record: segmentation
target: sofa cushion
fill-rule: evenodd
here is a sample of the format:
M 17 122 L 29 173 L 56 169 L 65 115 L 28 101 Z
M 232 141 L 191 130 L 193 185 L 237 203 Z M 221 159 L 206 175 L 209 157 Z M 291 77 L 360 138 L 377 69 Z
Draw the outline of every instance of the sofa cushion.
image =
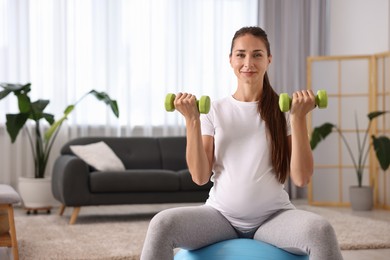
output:
M 107 142 L 110 146 L 118 155 L 121 159 L 124 164 L 126 169 L 162 169 L 161 164 L 161 155 L 158 147 L 158 143 L 156 138 L 141 137 L 129 137 L 125 138 L 121 138 L 111 139 Z
M 180 179 L 180 187 L 182 191 L 193 191 L 204 190 L 208 190 L 212 187 L 212 183 L 210 180 L 207 184 L 200 186 L 193 182 L 191 175 L 188 169 L 184 170 L 178 171 L 178 175 Z
M 118 157 L 107 144 L 102 141 L 100 142 L 94 143 L 86 145 L 75 145 L 69 146 L 73 153 L 83 160 L 88 164 L 97 170 L 102 171 L 124 171 L 125 168 L 122 162 Z
M 70 149 L 70 145 L 84 145 L 101 141 L 104 141 L 117 155 L 123 163 L 126 169 L 161 169 L 161 156 L 159 146 L 156 138 L 140 137 L 80 137 L 82 138 L 77 138 L 70 141 L 63 146 L 61 150 L 61 154 L 74 154 Z
M 188 168 L 186 161 L 186 137 L 182 136 L 183 137 L 162 137 L 158 138 L 158 142 L 160 150 L 162 162 L 162 169 L 168 169 L 177 171 Z
M 180 191 L 180 182 L 177 172 L 167 170 L 151 169 L 147 170 L 143 169 L 141 170 L 127 170 L 123 172 L 100 172 L 96 171 L 90 173 L 90 190 L 97 193 L 106 192 L 153 192 L 176 191 Z

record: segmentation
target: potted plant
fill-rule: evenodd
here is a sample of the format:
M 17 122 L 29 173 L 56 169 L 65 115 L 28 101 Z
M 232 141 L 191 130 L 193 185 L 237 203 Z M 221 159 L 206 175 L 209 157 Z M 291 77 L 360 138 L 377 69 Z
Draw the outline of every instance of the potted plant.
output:
M 373 192 L 371 186 L 362 186 L 362 180 L 364 168 L 371 145 L 374 147 L 378 161 L 382 170 L 386 171 L 390 164 L 390 139 L 385 136 L 381 136 L 377 137 L 373 135 L 371 137 L 372 142 L 367 146 L 369 131 L 371 126 L 372 120 L 389 112 L 390 111 L 374 111 L 367 115 L 369 121 L 362 140 L 359 133 L 357 119 L 356 120 L 356 130 L 358 146 L 358 150 L 354 153 L 348 143 L 347 140 L 340 129 L 334 124 L 327 122 L 318 127 L 314 128 L 311 137 L 310 143 L 312 150 L 334 130 L 339 134 L 352 160 L 356 173 L 358 186 L 351 186 L 349 191 L 351 205 L 353 210 L 371 210 L 373 206 Z
M 63 123 L 81 100 L 88 95 L 92 95 L 109 106 L 116 117 L 119 117 L 119 112 L 117 102 L 109 97 L 106 93 L 93 90 L 89 91 L 76 102 L 66 107 L 60 120 L 55 120 L 54 115 L 44 112 L 50 101 L 41 99 L 35 101 L 31 101 L 29 94 L 31 90 L 31 84 L 29 83 L 24 85 L 20 84 L 1 83 L 0 85 L 3 89 L 0 93 L 0 100 L 6 98 L 11 92 L 15 95 L 18 103 L 19 113 L 15 114 L 6 114 L 6 128 L 13 144 L 22 129 L 26 131 L 34 160 L 34 181 L 29 178 L 19 178 L 19 191 L 24 203 L 25 209 L 46 209 L 50 210 L 51 205 L 45 205 L 51 202 L 39 202 L 40 198 L 36 198 L 38 190 L 43 190 L 42 185 L 49 185 L 49 189 L 42 197 L 52 196 L 51 192 L 50 179 L 44 177 L 51 150 L 61 127 Z M 36 185 L 40 185 L 40 188 L 28 188 L 32 193 L 24 195 L 22 190 L 24 185 L 28 185 L 32 182 Z M 33 131 L 26 126 L 29 121 L 34 121 Z M 48 124 L 44 125 L 40 123 L 45 120 Z M 29 204 L 29 199 L 32 200 Z

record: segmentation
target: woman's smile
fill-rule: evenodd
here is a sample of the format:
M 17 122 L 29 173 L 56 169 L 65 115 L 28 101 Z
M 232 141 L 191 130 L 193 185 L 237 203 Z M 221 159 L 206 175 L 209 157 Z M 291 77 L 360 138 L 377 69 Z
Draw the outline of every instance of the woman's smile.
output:
M 257 73 L 254 71 L 240 71 L 241 74 L 246 77 L 251 77 L 255 74 Z

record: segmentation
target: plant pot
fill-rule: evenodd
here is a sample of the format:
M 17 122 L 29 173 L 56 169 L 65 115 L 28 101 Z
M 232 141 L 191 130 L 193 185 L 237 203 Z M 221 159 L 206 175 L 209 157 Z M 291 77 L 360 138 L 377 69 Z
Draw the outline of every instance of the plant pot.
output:
M 27 209 L 49 209 L 52 207 L 57 205 L 58 203 L 54 198 L 52 194 L 51 183 L 51 178 L 28 178 L 20 177 L 18 181 L 18 186 L 20 195 L 22 199 L 24 207 Z
M 351 206 L 353 210 L 358 211 L 368 211 L 372 210 L 373 206 L 373 191 L 372 187 L 368 186 L 364 186 L 360 187 L 358 186 L 350 186 L 349 191 Z

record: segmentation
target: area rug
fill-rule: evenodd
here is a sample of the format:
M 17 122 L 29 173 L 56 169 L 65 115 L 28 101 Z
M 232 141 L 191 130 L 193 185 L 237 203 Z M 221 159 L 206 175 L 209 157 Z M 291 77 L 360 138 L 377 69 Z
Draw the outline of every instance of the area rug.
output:
M 354 215 L 340 213 L 334 210 L 321 207 L 303 206 L 299 206 L 298 208 L 316 213 L 326 218 L 332 225 L 336 233 L 341 250 L 373 249 L 386 248 L 390 248 L 390 223 L 386 221 L 370 219 L 366 217 L 352 216 Z
M 61 217 L 53 213 L 49 215 L 26 216 L 20 215 L 15 217 L 19 247 L 20 259 L 32 260 L 36 259 L 43 260 L 47 259 L 92 260 L 115 260 L 126 259 L 130 260 L 139 258 L 149 221 L 155 213 L 143 213 L 111 215 L 80 215 L 75 225 L 68 225 L 69 217 Z M 324 208 L 307 206 L 299 206 L 299 208 L 314 212 L 327 218 L 335 229 L 341 249 L 346 250 L 357 249 L 390 248 L 390 226 L 388 222 L 344 214 Z

